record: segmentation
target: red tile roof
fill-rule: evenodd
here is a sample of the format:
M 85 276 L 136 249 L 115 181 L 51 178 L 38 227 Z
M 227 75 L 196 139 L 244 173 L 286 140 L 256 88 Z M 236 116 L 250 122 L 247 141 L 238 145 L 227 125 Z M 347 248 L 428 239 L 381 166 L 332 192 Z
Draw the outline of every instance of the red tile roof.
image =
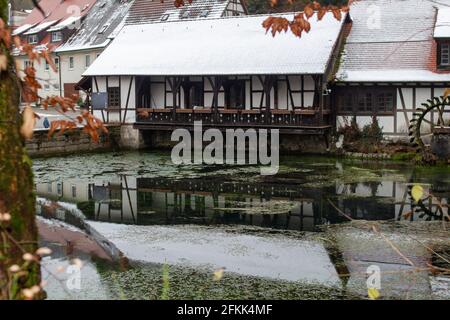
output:
M 46 14 L 45 18 L 37 8 L 34 8 L 30 14 L 21 23 L 21 25 L 34 25 L 35 28 L 46 22 L 55 21 L 52 25 L 65 19 L 72 16 L 79 16 L 84 17 L 98 0 L 42 0 L 38 3 Z M 50 42 L 50 34 L 45 34 L 39 41 L 38 45 L 44 45 Z M 52 47 L 57 47 L 62 43 L 52 43 Z M 49 24 L 43 31 L 52 26 Z
M 40 23 L 44 21 L 58 20 L 66 18 L 70 16 L 84 16 L 94 4 L 95 4 L 96 0 L 42 0 L 38 3 L 47 15 L 46 17 L 43 17 L 41 13 L 37 8 L 33 9 L 31 13 L 21 22 L 21 25 L 28 24 Z

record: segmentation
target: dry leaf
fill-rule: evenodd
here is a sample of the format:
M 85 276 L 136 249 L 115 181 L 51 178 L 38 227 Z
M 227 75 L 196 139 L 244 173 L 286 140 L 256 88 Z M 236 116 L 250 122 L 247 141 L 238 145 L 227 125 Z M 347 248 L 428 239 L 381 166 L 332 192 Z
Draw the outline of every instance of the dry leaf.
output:
M 377 300 L 380 296 L 380 292 L 375 288 L 368 288 L 368 295 L 369 299 L 373 300 Z
M 223 278 L 224 270 L 226 269 L 222 268 L 217 270 L 216 270 L 213 275 L 214 275 L 213 278 L 214 281 L 218 281 L 222 279 Z
M 411 191 L 411 194 L 413 198 L 416 202 L 419 202 L 423 196 L 423 187 L 419 185 L 414 185 Z
M 0 71 L 2 71 L 7 70 L 8 62 L 6 55 L 0 54 Z
M 26 106 L 28 107 L 25 107 L 23 112 L 22 114 L 23 122 L 21 127 L 20 132 L 25 139 L 31 139 L 33 135 L 34 128 L 36 123 L 36 118 L 35 114 L 33 110 L 30 106 Z
M 402 214 L 402 216 L 406 219 L 408 219 L 412 216 L 413 212 L 414 211 L 409 211 Z
M 304 9 L 304 12 L 307 19 L 309 19 L 312 15 L 313 17 L 314 11 L 314 10 L 311 5 L 307 5 Z
M 450 88 L 446 88 L 443 94 L 443 97 L 446 98 L 450 95 Z

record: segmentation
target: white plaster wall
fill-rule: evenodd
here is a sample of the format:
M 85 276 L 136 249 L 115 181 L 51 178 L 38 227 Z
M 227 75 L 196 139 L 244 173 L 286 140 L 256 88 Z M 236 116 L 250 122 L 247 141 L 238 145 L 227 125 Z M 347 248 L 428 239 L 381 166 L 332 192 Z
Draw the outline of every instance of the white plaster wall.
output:
M 299 76 L 290 76 L 288 77 L 290 84 L 291 90 L 301 90 L 301 77 Z
M 108 87 L 115 87 L 119 86 L 119 82 L 120 80 L 121 94 L 121 107 L 125 109 L 129 89 L 130 87 L 130 82 L 133 78 L 128 105 L 128 110 L 126 113 L 126 119 L 124 119 L 125 115 L 125 110 L 121 110 L 121 114 L 117 111 L 113 112 L 109 112 L 109 123 L 121 121 L 125 123 L 131 124 L 136 121 L 135 108 L 135 101 L 136 97 L 135 92 L 135 77 L 129 76 L 123 76 L 119 77 L 108 77 Z M 107 92 L 107 84 L 106 77 L 96 77 L 98 87 L 98 91 L 96 85 L 95 80 L 96 79 L 92 78 L 92 87 L 94 93 L 99 92 Z M 108 122 L 108 113 L 105 109 L 102 113 L 102 111 L 96 110 L 93 115 L 106 122 Z
M 135 106 L 136 100 L 136 90 L 135 88 L 136 80 L 134 76 L 121 76 L 121 100 L 122 108 L 125 108 L 127 100 L 128 92 L 130 92 L 128 103 L 128 110 L 125 117 L 125 111 L 122 111 L 122 121 L 130 124 L 136 122 L 136 110 L 135 112 L 136 104 Z M 131 84 L 131 90 L 130 87 L 130 82 Z
M 421 103 L 427 103 L 427 100 L 431 98 L 431 88 L 416 88 L 416 108 L 420 107 L 421 105 Z
M 313 105 L 314 97 L 314 93 L 310 92 L 305 92 L 304 95 L 304 103 L 305 107 L 312 107 Z
M 102 51 L 100 48 L 95 50 L 85 51 L 69 52 L 59 53 L 61 61 L 61 80 L 63 90 L 64 88 L 64 83 L 77 83 L 82 79 L 82 75 L 87 69 L 85 62 L 86 62 L 86 56 L 90 56 L 91 65 Z M 73 68 L 70 68 L 70 57 L 73 57 L 74 61 L 74 65 Z
M 60 96 L 59 77 L 59 72 L 55 72 L 50 66 L 49 70 L 45 70 L 45 61 L 42 59 L 40 64 L 35 61 L 34 63 L 34 67 L 36 70 L 36 77 L 39 81 L 43 88 L 38 91 L 39 96 L 45 98 L 51 96 Z M 15 59 L 17 64 L 21 70 L 25 70 L 25 61 L 30 60 L 24 56 L 16 56 Z M 49 54 L 53 60 L 56 58 L 56 54 Z M 22 78 L 24 76 L 24 72 L 19 72 L 19 74 Z M 48 87 L 45 86 L 48 85 Z
M 161 83 L 152 83 L 150 88 L 151 92 L 151 107 L 154 108 L 164 108 L 165 98 L 165 85 Z
M 288 90 L 287 83 L 285 82 L 278 82 L 278 105 L 279 109 L 292 109 L 288 107 L 290 105 L 288 101 Z

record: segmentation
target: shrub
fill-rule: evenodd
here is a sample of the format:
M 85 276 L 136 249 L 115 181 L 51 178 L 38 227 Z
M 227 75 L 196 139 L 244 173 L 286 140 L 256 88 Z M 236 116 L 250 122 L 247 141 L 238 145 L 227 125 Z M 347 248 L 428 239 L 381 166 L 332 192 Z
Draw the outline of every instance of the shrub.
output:
M 378 144 L 382 141 L 383 137 L 383 132 L 376 117 L 372 115 L 372 121 L 371 123 L 364 126 L 361 133 L 362 138 L 366 140 L 371 143 L 375 143 Z
M 349 123 L 347 118 L 344 118 L 344 126 L 340 127 L 337 133 L 344 136 L 344 141 L 347 143 L 358 141 L 362 136 L 362 133 L 356 120 L 356 116 L 353 116 L 350 122 L 351 123 Z

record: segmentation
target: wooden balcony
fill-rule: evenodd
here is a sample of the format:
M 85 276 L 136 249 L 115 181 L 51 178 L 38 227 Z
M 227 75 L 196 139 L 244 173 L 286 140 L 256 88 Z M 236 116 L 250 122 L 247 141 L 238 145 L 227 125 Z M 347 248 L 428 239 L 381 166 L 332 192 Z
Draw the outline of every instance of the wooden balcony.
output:
M 135 127 L 152 130 L 171 130 L 182 127 L 189 129 L 193 128 L 194 122 L 201 121 L 205 130 L 212 127 L 220 129 L 235 128 L 276 128 L 285 133 L 316 133 L 320 134 L 328 131 L 331 127 L 331 115 L 329 110 L 325 110 L 321 113 L 316 109 L 302 109 L 290 110 L 274 109 L 269 111 L 254 109 L 250 110 L 230 109 L 220 109 L 216 110 L 209 108 L 183 109 L 178 109 L 174 110 L 170 108 L 163 109 L 143 108 L 137 109 L 136 122 Z

